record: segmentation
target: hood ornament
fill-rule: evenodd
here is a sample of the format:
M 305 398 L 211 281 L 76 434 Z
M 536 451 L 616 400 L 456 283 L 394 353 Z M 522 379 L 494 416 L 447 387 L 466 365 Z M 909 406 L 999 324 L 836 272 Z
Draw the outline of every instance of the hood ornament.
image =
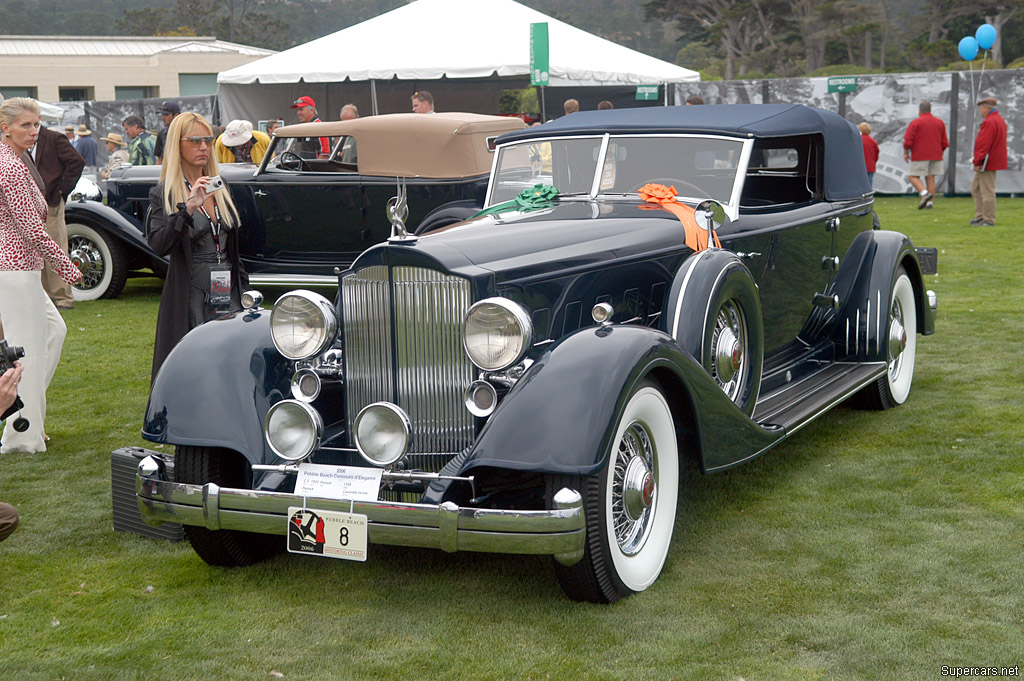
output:
M 408 217 L 406 178 L 397 178 L 397 195 L 389 200 L 385 209 L 392 228 L 391 234 L 388 241 L 392 243 L 404 243 L 408 244 L 416 242 L 418 237 L 409 233 L 405 225 L 405 221 Z

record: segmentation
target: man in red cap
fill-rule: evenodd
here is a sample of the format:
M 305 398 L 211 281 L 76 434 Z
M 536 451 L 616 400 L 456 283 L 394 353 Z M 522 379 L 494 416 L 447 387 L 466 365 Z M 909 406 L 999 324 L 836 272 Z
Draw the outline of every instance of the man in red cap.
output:
M 976 209 L 976 217 L 968 223 L 975 226 L 985 225 L 990 226 L 995 224 L 996 193 L 996 171 L 1008 169 L 1007 136 L 1007 125 L 996 108 L 998 101 L 994 98 L 983 98 L 977 103 L 982 121 L 975 142 L 972 163 L 975 171 L 972 183 L 972 195 Z
M 292 103 L 291 108 L 296 110 L 297 117 L 301 123 L 319 122 L 315 101 L 310 96 L 301 96 Z M 330 137 L 320 137 L 318 138 L 306 138 L 299 145 L 300 150 L 313 152 L 316 157 L 328 158 L 331 151 Z

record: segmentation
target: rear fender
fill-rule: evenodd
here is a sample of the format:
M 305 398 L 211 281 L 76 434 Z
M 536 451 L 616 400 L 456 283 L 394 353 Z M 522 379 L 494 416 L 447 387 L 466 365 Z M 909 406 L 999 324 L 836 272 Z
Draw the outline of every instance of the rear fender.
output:
M 464 200 L 448 203 L 440 206 L 429 213 L 414 230 L 416 234 L 423 234 L 434 229 L 466 220 L 480 211 L 481 207 L 480 202 L 471 200 Z
M 928 302 L 917 254 L 909 238 L 898 232 L 879 230 L 861 232 L 854 240 L 842 262 L 835 281 L 834 293 L 839 296 L 840 304 L 832 337 L 836 345 L 837 355 L 853 361 L 886 361 L 888 357 L 887 337 L 888 321 L 888 306 L 892 296 L 895 269 L 902 265 L 907 272 L 914 290 L 919 333 L 926 336 L 934 333 L 934 314 Z
M 144 438 L 153 442 L 169 444 L 227 448 L 241 453 L 252 463 L 270 463 L 274 458 L 264 440 L 263 423 L 270 406 L 290 395 L 291 364 L 276 349 L 271 340 L 268 309 L 252 312 L 241 312 L 213 320 L 194 329 L 183 338 L 167 357 L 153 383 L 142 433 Z
M 590 474 L 604 467 L 614 434 L 616 423 L 638 381 L 652 373 L 662 386 L 676 416 L 677 424 L 696 423 L 699 460 L 704 471 L 726 467 L 762 452 L 780 439 L 782 432 L 763 429 L 741 412 L 713 381 L 703 368 L 668 335 L 650 328 L 626 325 L 583 329 L 551 347 L 530 368 L 500 404 L 482 430 L 472 450 L 460 469 L 463 474 L 481 466 L 553 474 Z

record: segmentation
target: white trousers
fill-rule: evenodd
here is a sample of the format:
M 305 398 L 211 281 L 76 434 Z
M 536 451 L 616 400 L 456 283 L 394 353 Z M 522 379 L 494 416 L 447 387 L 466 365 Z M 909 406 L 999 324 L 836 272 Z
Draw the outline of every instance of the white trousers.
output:
M 37 271 L 0 271 L 0 316 L 3 320 L 5 337 L 10 346 L 24 346 L 25 356 L 20 360 L 25 369 L 19 386 L 19 395 L 25 404 L 19 415 L 29 420 L 29 429 L 20 433 L 14 430 L 13 423 L 18 414 L 7 419 L 0 442 L 0 452 L 42 452 L 46 450 L 44 439 L 44 422 L 46 411 L 46 391 L 58 364 L 66 334 L 66 326 L 59 313 L 43 289 L 41 282 L 41 272 Z

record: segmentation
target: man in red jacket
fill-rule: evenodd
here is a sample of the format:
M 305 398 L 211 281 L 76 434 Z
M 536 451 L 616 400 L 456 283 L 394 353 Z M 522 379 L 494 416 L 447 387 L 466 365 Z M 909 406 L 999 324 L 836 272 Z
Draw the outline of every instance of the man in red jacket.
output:
M 932 201 L 936 192 L 935 177 L 944 174 L 943 155 L 945 150 L 949 145 L 945 124 L 939 119 L 931 114 L 931 102 L 922 100 L 919 105 L 919 117 L 911 122 L 905 134 L 904 143 L 904 160 L 910 164 L 909 181 L 919 193 L 919 208 L 932 208 Z M 922 183 L 922 176 L 927 180 Z
M 1007 125 L 996 108 L 998 101 L 994 98 L 983 98 L 978 103 L 979 111 L 982 121 L 975 142 L 972 162 L 975 172 L 972 184 L 972 194 L 976 210 L 976 217 L 968 224 L 975 225 L 995 225 L 996 189 L 996 171 L 1008 169 L 1007 138 Z

